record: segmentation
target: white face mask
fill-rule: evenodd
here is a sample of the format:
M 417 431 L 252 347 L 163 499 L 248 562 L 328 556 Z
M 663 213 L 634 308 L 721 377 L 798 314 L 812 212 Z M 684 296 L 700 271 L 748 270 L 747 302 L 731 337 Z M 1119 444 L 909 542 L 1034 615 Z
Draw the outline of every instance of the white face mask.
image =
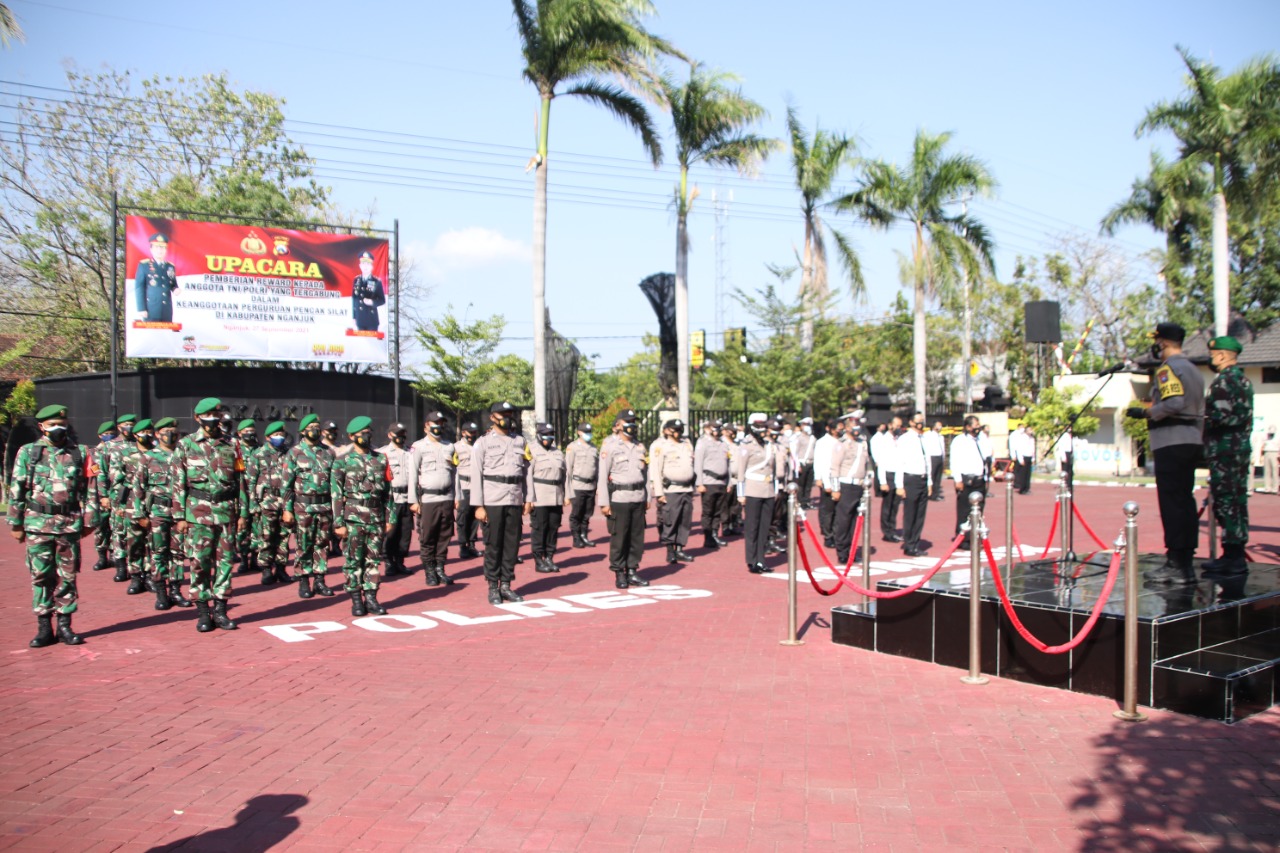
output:
M 802 430 L 805 435 L 812 435 L 812 430 L 809 425 L 803 425 Z

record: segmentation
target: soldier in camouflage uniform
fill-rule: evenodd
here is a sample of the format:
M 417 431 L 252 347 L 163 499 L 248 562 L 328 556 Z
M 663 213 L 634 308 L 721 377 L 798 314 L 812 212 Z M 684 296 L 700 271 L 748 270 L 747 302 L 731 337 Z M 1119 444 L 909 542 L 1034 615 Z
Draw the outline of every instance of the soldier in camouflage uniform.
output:
M 94 548 L 97 554 L 97 560 L 92 568 L 95 572 L 111 567 L 110 546 L 111 530 L 109 513 L 99 512 L 99 523 L 94 526 Z M 98 433 L 100 443 L 90 450 L 91 457 L 94 467 L 100 470 L 102 466 L 102 457 L 117 439 L 115 421 L 109 420 L 99 424 Z
M 111 558 L 116 570 L 114 577 L 115 582 L 125 582 L 129 580 L 126 555 L 126 540 L 129 524 L 123 509 L 112 502 L 112 485 L 119 457 L 135 448 L 131 436 L 133 425 L 139 419 L 133 414 L 120 415 L 116 422 L 118 437 L 100 455 L 97 477 L 97 491 L 101 510 L 109 515 L 111 532 L 110 543 Z
M 1251 434 L 1253 422 L 1253 388 L 1236 360 L 1243 347 L 1235 337 L 1220 335 L 1209 342 L 1212 369 L 1217 374 L 1208 391 L 1205 408 L 1204 444 L 1210 472 L 1210 487 L 1215 515 L 1222 532 L 1222 558 L 1204 562 L 1205 574 L 1224 576 L 1244 574 L 1248 569 L 1244 548 L 1248 541 L 1248 490 L 1251 454 Z
M 286 527 L 295 524 L 297 551 L 295 565 L 299 587 L 298 596 L 306 600 L 316 594 L 328 597 L 335 592 L 325 584 L 324 576 L 327 569 L 327 548 L 333 525 L 330 477 L 335 458 L 333 451 L 321 443 L 321 430 L 317 415 L 309 414 L 300 423 L 302 441 L 288 451 L 285 461 L 283 490 L 284 504 L 282 520 Z
M 204 398 L 196 406 L 194 411 L 200 430 L 180 441 L 172 459 L 173 510 L 177 529 L 187 535 L 187 552 L 191 559 L 190 595 L 195 601 L 198 614 L 197 631 L 207 632 L 216 627 L 232 631 L 238 626 L 227 617 L 226 607 L 231 588 L 236 529 L 247 525 L 248 519 L 242 512 L 246 505 L 243 483 L 243 462 L 223 428 L 220 416 L 223 407 L 217 398 Z
M 236 427 L 236 436 L 241 456 L 246 466 L 245 483 L 247 493 L 255 482 L 254 476 L 255 472 L 250 469 L 251 461 L 256 455 L 261 446 L 258 437 L 256 426 L 252 418 L 240 420 Z M 257 569 L 257 553 L 253 543 L 253 524 L 236 534 L 236 551 L 239 563 L 238 574 L 251 573 Z M 253 498 L 249 496 L 250 507 L 248 517 L 255 520 L 252 504 Z
M 372 448 L 371 418 L 359 416 L 349 422 L 347 429 L 354 448 L 334 463 L 331 479 L 331 492 L 335 534 L 343 540 L 345 587 L 352 599 L 352 616 L 364 616 L 367 612 L 382 616 L 387 612 L 377 600 L 383 539 L 394 527 L 389 517 L 392 475 L 386 456 Z
M 265 430 L 266 444 L 255 450 L 246 463 L 246 485 L 253 523 L 253 547 L 256 551 L 257 562 L 261 569 L 261 582 L 265 585 L 293 582 L 286 570 L 289 550 L 289 532 L 282 520 L 284 502 L 285 460 L 290 445 L 282 420 L 269 423 Z
M 155 442 L 149 444 L 135 470 L 130 488 L 131 500 L 131 521 L 146 533 L 147 570 L 156 594 L 155 610 L 167 610 L 172 606 L 189 607 L 193 604 L 182 595 L 181 588 L 184 567 L 179 542 L 175 535 L 172 508 L 172 459 L 177 437 L 177 421 L 166 416 L 154 424 Z M 134 431 L 136 437 L 141 431 L 141 421 Z
M 124 529 L 125 557 L 130 584 L 126 592 L 130 595 L 137 595 L 148 589 L 155 592 L 149 569 L 147 557 L 148 535 L 146 529 L 135 521 L 133 485 L 141 468 L 145 465 L 145 454 L 156 444 L 151 420 L 145 418 L 134 423 L 131 433 L 133 447 L 115 454 L 112 464 L 111 489 L 111 501 L 113 508 L 119 508 Z
M 66 645 L 78 645 L 84 641 L 71 630 L 71 616 L 77 609 L 76 575 L 80 561 L 80 539 L 88 534 L 98 522 L 99 510 L 91 501 L 95 491 L 92 482 L 95 473 L 92 460 L 86 448 L 69 442 L 65 406 L 51 405 L 40 409 L 35 418 L 44 436 L 39 441 L 23 446 L 16 455 L 9 497 L 8 519 L 14 539 L 26 543 L 28 569 L 32 577 L 33 608 L 37 616 L 38 632 L 29 645 L 33 648 L 48 646 L 60 639 Z M 51 617 L 57 613 L 57 638 L 52 631 Z

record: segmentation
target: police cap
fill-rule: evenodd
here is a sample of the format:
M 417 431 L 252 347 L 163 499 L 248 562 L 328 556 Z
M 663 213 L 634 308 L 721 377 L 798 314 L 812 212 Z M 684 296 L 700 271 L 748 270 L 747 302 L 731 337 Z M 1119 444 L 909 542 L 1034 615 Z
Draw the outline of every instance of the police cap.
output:
M 428 412 L 424 419 L 424 422 L 429 423 L 443 423 L 446 419 L 444 414 L 438 411 Z
M 330 420 L 324 423 L 322 429 L 326 431 L 337 431 L 338 427 L 337 422 Z
M 633 409 L 627 409 L 619 412 L 615 419 L 615 423 L 622 422 L 632 422 L 637 420 L 637 415 Z
M 36 414 L 35 418 L 37 422 L 41 422 L 55 418 L 65 418 L 67 410 L 65 406 L 60 404 L 51 404 L 40 409 Z
M 347 426 L 347 433 L 350 435 L 355 434 L 371 427 L 372 421 L 368 416 L 357 416 L 350 421 Z
M 663 430 L 672 430 L 683 431 L 685 426 L 683 421 L 677 418 L 666 421 L 663 426 Z
M 537 434 L 541 436 L 555 436 L 555 430 L 553 425 L 549 423 L 540 423 L 537 427 Z
M 474 421 L 467 421 L 460 427 L 461 431 L 477 433 L 480 431 L 479 425 Z
M 1185 340 L 1186 334 L 1185 328 L 1176 323 L 1168 322 L 1162 322 L 1157 325 L 1151 336 L 1181 344 Z
M 499 402 L 495 402 L 490 409 L 490 413 L 504 413 L 512 411 L 514 407 L 508 402 L 503 401 Z
M 583 422 L 578 424 L 577 429 L 578 432 L 592 432 L 594 427 L 588 422 Z
M 1224 350 L 1233 352 L 1238 354 L 1242 352 L 1242 346 L 1238 340 L 1232 336 L 1219 336 L 1211 340 L 1208 344 L 1209 350 Z
M 195 405 L 194 412 L 197 415 L 203 415 L 211 412 L 221 406 L 221 402 L 218 398 L 210 397 L 201 400 Z
M 392 424 L 389 429 L 389 433 L 394 434 L 402 435 L 407 433 L 407 429 L 404 424 L 396 422 Z

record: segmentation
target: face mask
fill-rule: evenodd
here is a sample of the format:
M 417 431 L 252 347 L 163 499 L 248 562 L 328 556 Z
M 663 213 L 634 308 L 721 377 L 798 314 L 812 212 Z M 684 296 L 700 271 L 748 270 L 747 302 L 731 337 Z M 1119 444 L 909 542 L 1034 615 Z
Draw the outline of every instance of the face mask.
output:
M 554 437 L 541 437 L 540 440 L 540 444 L 545 448 L 549 449 L 553 446 L 554 442 Z
M 466 444 L 472 444 L 475 440 L 475 435 L 472 433 L 463 433 L 462 437 Z
M 99 435 L 100 441 L 104 443 L 108 442 L 115 437 L 113 434 L 108 433 L 104 433 Z
M 217 436 L 221 435 L 222 429 L 222 424 L 219 418 L 214 417 L 210 418 L 201 418 L 200 423 L 203 429 L 211 436 Z
M 437 425 L 432 425 L 429 429 L 430 434 L 437 437 L 441 435 L 443 431 L 441 426 Z
M 805 435 L 811 435 L 812 431 L 811 427 L 807 425 L 802 426 L 802 430 Z
M 68 428 L 64 425 L 45 427 L 44 434 L 52 443 L 59 444 L 65 440 Z
M 356 446 L 362 448 L 368 448 L 372 437 L 368 434 L 360 434 L 353 437 L 353 441 Z
M 592 441 L 592 432 L 583 432 L 578 435 L 582 440 L 588 443 Z
M 268 438 L 268 441 L 272 447 L 278 449 L 284 446 L 287 440 L 286 436 L 279 434 L 274 434 Z
M 636 437 L 638 434 L 638 424 L 632 423 L 628 423 L 623 426 L 623 433 L 629 437 Z
M 765 427 L 755 426 L 749 426 L 749 431 L 751 436 L 762 442 L 764 439 L 766 432 Z
M 154 435 L 143 434 L 143 435 L 136 436 L 137 443 L 141 446 L 148 449 L 154 447 L 156 443 L 156 439 Z
M 302 434 L 305 439 L 314 444 L 320 440 L 321 434 L 320 430 L 315 428 L 309 428 L 302 433 Z
M 241 436 L 241 441 L 246 445 L 250 447 L 256 447 L 260 445 L 256 434 L 246 434 Z
M 405 444 L 406 438 L 404 435 L 395 435 L 392 439 L 393 444 L 401 447 Z
M 1159 360 L 1162 360 L 1162 345 L 1158 343 L 1153 343 L 1150 350 L 1152 357 Z
M 119 433 L 121 438 L 126 441 L 131 440 L 132 436 L 132 431 L 130 427 L 130 429 L 122 428 Z

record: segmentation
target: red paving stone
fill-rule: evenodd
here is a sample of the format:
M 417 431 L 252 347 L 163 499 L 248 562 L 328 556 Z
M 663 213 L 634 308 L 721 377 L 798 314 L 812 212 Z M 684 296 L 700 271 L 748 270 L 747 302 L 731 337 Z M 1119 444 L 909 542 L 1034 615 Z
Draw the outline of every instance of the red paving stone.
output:
M 785 584 L 745 573 L 739 543 L 673 572 L 652 543 L 644 573 L 656 583 L 709 591 L 709 596 L 604 609 L 562 597 L 598 592 L 597 606 L 613 597 L 602 549 L 563 552 L 562 574 L 546 578 L 521 565 L 518 587 L 534 602 L 555 597 L 581 611 L 473 624 L 448 624 L 401 633 L 353 628 L 346 599 L 299 601 L 293 588 L 261 587 L 252 576 L 238 576 L 231 610 L 242 630 L 198 635 L 191 611 L 154 612 L 150 596 L 127 597 L 105 572 L 81 574 L 82 610 L 74 622 L 89 642 L 78 648 L 27 649 L 33 628 L 20 547 L 7 537 L 0 544 L 0 749 L 0 850 L 544 850 L 629 851 L 1274 849 L 1280 840 L 1280 711 L 1273 710 L 1231 727 L 1158 711 L 1140 726 L 1117 722 L 1111 701 L 997 679 L 980 688 L 960 684 L 960 671 L 831 644 L 828 607 L 850 598 L 799 590 L 805 646 L 785 648 Z M 468 617 L 506 616 L 488 605 L 474 560 L 456 567 L 460 583 L 447 590 L 425 590 L 420 573 L 388 582 L 381 598 L 395 616 L 441 611 Z M 1080 487 L 1084 516 L 1106 541 L 1121 531 L 1123 501 L 1139 500 L 1142 550 L 1160 550 L 1154 489 Z M 1256 497 L 1254 559 L 1276 562 L 1280 553 L 1280 498 Z M 1025 543 L 1044 544 L 1052 504 L 1051 487 L 1038 483 L 1031 498 L 1018 500 L 1018 528 Z M 349 627 L 286 644 L 262 627 L 323 620 Z M 930 504 L 926 536 L 940 555 L 953 521 L 951 502 Z M 899 557 L 897 547 L 878 542 L 877 560 Z

